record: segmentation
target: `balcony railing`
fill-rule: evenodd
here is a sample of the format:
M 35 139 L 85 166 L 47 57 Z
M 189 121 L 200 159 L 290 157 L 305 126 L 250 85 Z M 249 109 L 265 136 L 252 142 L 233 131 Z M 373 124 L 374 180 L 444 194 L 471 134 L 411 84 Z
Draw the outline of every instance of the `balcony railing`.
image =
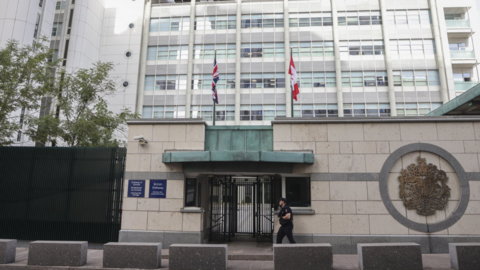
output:
M 474 82 L 470 81 L 472 82 L 454 82 L 456 92 L 457 91 L 465 91 L 470 89 L 476 85 L 478 84 L 478 82 Z
M 470 28 L 470 22 L 467 20 L 446 20 L 446 24 L 447 28 Z
M 464 51 L 460 50 L 456 51 L 452 50 L 450 52 L 452 60 L 453 59 L 473 59 L 475 58 L 475 54 L 474 51 Z

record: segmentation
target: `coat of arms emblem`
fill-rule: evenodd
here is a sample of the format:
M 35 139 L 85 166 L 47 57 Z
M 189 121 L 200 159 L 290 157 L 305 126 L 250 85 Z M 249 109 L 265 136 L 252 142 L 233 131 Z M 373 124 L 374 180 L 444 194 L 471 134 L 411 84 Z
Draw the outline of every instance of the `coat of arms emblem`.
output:
M 403 201 L 406 209 L 415 210 L 419 215 L 426 216 L 434 215 L 436 210 L 443 210 L 447 204 L 450 196 L 450 189 L 446 184 L 448 178 L 446 174 L 443 170 L 439 170 L 436 166 L 431 163 L 427 165 L 425 158 L 417 157 L 417 164 L 412 164 L 408 166 L 406 170 L 402 168 L 401 176 L 397 177 L 400 183 L 400 197 Z

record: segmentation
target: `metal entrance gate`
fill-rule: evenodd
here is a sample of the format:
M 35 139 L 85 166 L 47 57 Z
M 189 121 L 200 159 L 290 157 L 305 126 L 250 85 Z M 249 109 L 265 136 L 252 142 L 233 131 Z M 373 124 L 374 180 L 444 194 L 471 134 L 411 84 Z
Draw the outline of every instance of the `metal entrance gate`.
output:
M 210 228 L 209 241 L 216 241 L 253 240 L 259 242 L 272 242 L 273 230 L 274 212 L 272 208 L 274 207 L 272 194 L 274 189 L 273 184 L 272 177 L 268 176 L 256 177 L 247 177 L 217 176 L 209 179 L 210 185 Z

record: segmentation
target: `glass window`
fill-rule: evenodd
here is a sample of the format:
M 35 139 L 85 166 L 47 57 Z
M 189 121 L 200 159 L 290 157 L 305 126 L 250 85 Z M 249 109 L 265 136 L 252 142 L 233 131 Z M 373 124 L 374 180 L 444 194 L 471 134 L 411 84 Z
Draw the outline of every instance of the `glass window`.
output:
M 283 22 L 284 24 L 283 14 L 251 14 L 247 15 L 242 15 L 241 20 L 241 28 L 267 28 L 280 27 L 284 27 Z
M 150 26 L 149 31 L 152 32 L 156 32 L 161 31 L 159 32 L 180 31 L 189 31 L 190 19 L 189 17 L 176 17 L 174 18 L 151 18 L 150 21 Z
M 345 13 L 339 12 L 338 17 L 338 25 L 340 26 L 353 25 L 380 25 L 382 24 L 381 17 L 381 12 L 379 11 L 372 11 L 370 12 L 347 12 Z
M 296 207 L 311 207 L 311 193 L 310 178 L 304 177 L 285 177 L 285 188 L 286 188 L 285 192 L 287 201 L 289 206 Z
M 195 178 L 187 178 L 185 181 L 185 207 L 193 207 L 198 206 L 197 203 L 197 179 Z
M 61 22 L 55 22 L 53 25 L 52 32 L 52 36 L 60 36 L 62 33 L 63 23 Z
M 235 15 L 231 15 L 229 16 L 199 16 L 195 18 L 195 30 L 205 30 L 226 29 L 236 29 L 236 17 Z
M 289 14 L 289 21 L 290 27 L 300 27 L 321 26 L 331 26 L 332 24 L 332 18 L 331 13 L 293 13 Z

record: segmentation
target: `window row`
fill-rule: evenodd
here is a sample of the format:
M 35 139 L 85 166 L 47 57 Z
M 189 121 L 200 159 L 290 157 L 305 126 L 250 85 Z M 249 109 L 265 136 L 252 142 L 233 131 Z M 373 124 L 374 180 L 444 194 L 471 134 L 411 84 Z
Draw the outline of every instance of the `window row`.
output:
M 418 26 L 423 25 L 430 26 L 431 22 L 430 10 L 395 10 L 393 11 L 388 11 L 387 14 L 388 21 L 390 25 L 408 25 L 409 27 L 414 26 Z
M 336 104 L 324 104 L 320 105 L 316 104 L 315 105 L 311 104 L 304 104 L 302 105 L 294 105 L 294 117 L 338 117 L 338 105 Z
M 144 89 L 145 91 L 162 90 L 167 90 L 186 89 L 187 83 L 187 75 L 159 75 L 155 76 L 145 76 L 145 84 Z
M 300 27 L 321 26 L 331 26 L 333 25 L 331 13 L 299 13 L 297 14 L 289 14 L 289 26 L 292 27 Z
M 423 116 L 434 110 L 442 105 L 442 103 L 398 103 L 396 104 L 397 112 L 397 116 Z
M 330 56 L 334 56 L 334 43 L 331 41 L 327 41 L 323 42 L 294 42 L 290 43 L 290 48 L 292 48 L 292 53 L 294 57 L 302 56 L 303 57 L 315 57 Z
M 241 44 L 241 58 L 250 58 L 273 57 L 285 57 L 285 48 L 284 43 L 250 43 L 246 44 Z
M 184 31 L 188 31 L 190 28 L 190 18 L 188 17 L 177 17 L 173 18 L 152 18 L 150 21 L 150 26 L 149 31 L 152 32 L 157 32 Z
M 284 18 L 283 14 L 251 14 L 247 15 L 242 15 L 241 20 L 241 28 L 265 28 L 284 27 Z
M 216 45 L 210 44 L 211 45 L 205 44 L 201 44 L 203 45 L 194 45 L 193 56 L 194 54 L 194 59 L 213 59 L 215 56 L 215 51 L 216 49 L 216 54 L 218 59 L 232 58 L 236 58 L 236 44 L 214 44 Z
M 55 36 L 60 36 L 62 34 L 63 24 L 62 22 L 54 22 L 53 25 L 52 30 L 52 34 L 50 35 Z
M 365 12 L 339 12 L 338 15 L 338 26 L 355 25 L 381 25 L 382 23 L 381 11 L 367 11 Z
M 344 104 L 344 117 L 368 117 L 373 116 L 371 117 L 380 116 L 390 116 L 391 112 L 389 104 Z
M 188 59 L 188 45 L 184 45 L 182 46 L 152 46 L 148 47 L 147 54 L 147 60 L 164 60 L 171 59 L 169 60 L 176 59 Z
M 269 121 L 274 120 L 275 117 L 286 117 L 286 105 L 240 105 L 240 121 Z
M 304 87 L 308 88 L 319 87 L 336 87 L 336 76 L 335 72 L 315 73 L 303 72 L 299 72 L 297 81 L 299 85 L 300 88 Z
M 386 71 L 363 71 L 365 72 L 359 71 L 361 72 L 342 72 L 342 86 L 347 87 L 369 87 L 384 86 L 388 86 L 388 77 Z
M 236 29 L 236 17 L 235 15 L 233 16 L 214 16 L 196 17 L 195 20 L 195 30 L 205 30 L 226 29 Z
M 385 51 L 384 42 L 380 40 L 381 41 L 341 41 L 339 46 L 341 56 L 346 56 L 350 55 L 354 56 L 363 55 L 384 55 Z
M 65 10 L 66 6 L 66 1 L 57 1 L 56 4 L 56 10 Z
M 432 55 L 436 53 L 435 48 L 435 44 L 433 39 L 428 39 L 426 40 L 390 40 L 390 52 L 394 55 Z
M 185 106 L 145 106 L 143 107 L 142 118 L 185 118 Z
M 212 89 L 212 74 L 198 74 L 196 75 L 192 75 L 192 89 L 196 90 L 199 89 Z M 218 90 L 219 89 L 235 89 L 235 74 L 220 74 L 220 78 L 216 85 Z
M 393 71 L 394 86 L 425 86 L 430 85 L 428 86 L 440 85 L 440 80 L 438 70 L 424 71 L 420 71 Z
M 240 87 L 243 88 L 285 88 L 285 73 L 252 73 L 250 74 L 242 74 L 241 76 Z

